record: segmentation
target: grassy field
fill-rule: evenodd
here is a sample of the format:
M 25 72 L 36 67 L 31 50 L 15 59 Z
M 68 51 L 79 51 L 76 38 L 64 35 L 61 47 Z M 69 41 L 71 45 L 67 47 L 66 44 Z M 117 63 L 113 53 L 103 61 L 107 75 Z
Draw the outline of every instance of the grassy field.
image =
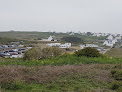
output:
M 11 37 L 21 39 L 29 39 L 30 40 L 40 38 L 47 38 L 51 35 L 56 35 L 58 38 L 63 37 L 69 35 L 64 33 L 57 34 L 59 33 L 45 32 L 24 32 L 17 31 L 13 32 L 0 32 L 0 37 Z
M 23 59 L 10 59 L 0 58 L 0 84 L 1 88 L 0 90 L 3 92 L 121 92 L 122 86 L 122 62 L 122 58 L 117 58 L 105 56 L 100 57 L 96 58 L 80 57 L 75 56 L 71 54 L 63 54 L 63 55 L 56 57 L 48 59 L 38 60 L 28 60 L 24 61 Z
M 111 71 L 114 69 L 119 68 L 117 67 L 122 68 L 122 66 L 119 64 L 82 64 L 78 65 L 72 65 L 54 66 L 34 66 L 30 67 L 10 65 L 4 66 L 0 66 L 0 73 L 1 77 L 0 78 L 1 88 L 2 92 L 122 92 L 119 89 L 115 90 L 112 89 L 112 82 L 116 81 L 115 80 L 111 75 Z
M 0 58 L 1 63 L 0 61 L 0 66 L 1 65 L 18 65 L 33 66 L 38 66 L 36 65 L 41 66 L 52 65 L 54 66 L 59 65 L 57 66 L 64 65 L 72 65 L 76 64 L 74 65 L 83 64 L 121 64 L 122 62 L 122 58 L 114 58 L 105 56 L 103 57 L 93 58 L 83 57 L 79 57 L 72 55 L 68 54 L 64 54 L 64 55 L 48 59 L 40 60 L 33 60 L 29 61 L 29 60 L 24 61 L 23 59 L 6 59 Z

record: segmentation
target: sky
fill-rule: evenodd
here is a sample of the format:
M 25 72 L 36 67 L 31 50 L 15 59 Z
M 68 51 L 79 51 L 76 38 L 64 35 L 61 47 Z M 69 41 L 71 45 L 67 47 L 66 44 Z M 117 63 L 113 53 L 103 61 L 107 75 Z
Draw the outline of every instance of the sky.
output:
M 0 31 L 7 31 L 11 30 L 20 31 L 48 31 L 65 32 L 69 31 L 78 32 L 78 31 L 83 32 L 90 32 L 117 33 L 122 33 L 122 0 L 0 0 Z

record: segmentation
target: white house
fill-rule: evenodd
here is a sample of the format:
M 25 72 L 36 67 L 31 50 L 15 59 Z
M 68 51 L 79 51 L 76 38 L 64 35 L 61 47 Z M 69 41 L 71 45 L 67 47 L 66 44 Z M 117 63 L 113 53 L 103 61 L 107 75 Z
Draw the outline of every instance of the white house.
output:
M 113 40 L 107 40 L 102 44 L 108 46 L 113 47 L 113 46 L 115 43 L 115 41 Z
M 113 40 L 113 36 L 111 35 L 110 35 L 106 38 L 109 40 Z
M 74 35 L 74 32 L 72 32 L 68 35 Z
M 105 33 L 93 33 L 92 37 L 93 36 L 97 36 L 98 37 L 103 36 L 107 36 L 109 34 Z
M 84 49 L 86 47 L 92 47 L 96 48 L 100 46 L 93 44 L 87 44 L 85 45 L 80 45 L 80 49 Z
M 121 36 L 117 36 L 115 37 L 111 35 L 110 34 L 107 38 L 107 40 L 102 44 L 104 45 L 112 47 L 115 43 L 121 41 Z
M 100 47 L 98 45 L 92 44 L 86 44 L 86 47 Z
M 58 47 L 61 48 L 70 48 L 71 47 L 71 43 L 64 43 L 66 44 L 62 44 Z
M 50 43 L 48 44 L 45 45 L 52 47 L 53 46 L 60 46 L 62 44 L 60 43 Z
M 56 37 L 55 36 L 51 36 L 50 34 L 50 37 L 46 40 L 51 41 L 57 41 Z
M 121 40 L 121 36 L 116 36 L 115 39 L 117 40 Z
M 80 49 L 84 49 L 85 47 L 85 45 L 80 45 Z
M 51 36 L 47 39 L 43 39 L 42 41 L 57 41 L 56 37 L 54 36 L 49 35 Z

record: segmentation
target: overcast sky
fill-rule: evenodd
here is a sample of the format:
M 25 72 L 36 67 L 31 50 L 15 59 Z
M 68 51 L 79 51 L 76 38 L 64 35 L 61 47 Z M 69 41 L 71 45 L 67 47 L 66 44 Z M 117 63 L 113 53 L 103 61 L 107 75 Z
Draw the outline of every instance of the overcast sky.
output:
M 122 0 L 0 0 L 0 31 L 7 31 L 11 30 L 20 31 L 50 31 L 48 30 L 60 32 L 72 31 L 77 32 L 77 31 L 86 32 L 105 32 L 118 33 L 122 33 Z

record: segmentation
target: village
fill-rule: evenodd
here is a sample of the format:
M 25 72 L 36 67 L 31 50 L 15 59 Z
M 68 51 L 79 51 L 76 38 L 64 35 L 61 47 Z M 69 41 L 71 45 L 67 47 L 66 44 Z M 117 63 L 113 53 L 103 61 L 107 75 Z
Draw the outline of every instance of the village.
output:
M 122 92 L 122 0 L 0 0 L 0 92 Z
M 106 39 L 103 40 L 101 44 L 98 44 L 98 42 L 94 42 L 93 44 L 93 42 L 89 43 L 82 43 L 76 46 L 73 44 L 69 42 L 60 42 L 56 37 L 56 35 L 50 35 L 47 39 L 43 39 L 39 42 L 44 42 L 43 45 L 43 46 L 39 43 L 41 48 L 50 47 L 59 47 L 61 49 L 71 49 L 71 52 L 74 52 L 78 50 L 83 49 L 86 47 L 91 47 L 96 48 L 99 52 L 104 54 L 105 53 L 112 48 L 120 48 L 122 45 L 122 39 L 121 37 L 122 35 L 118 34 L 102 33 L 90 33 L 90 35 L 94 37 L 95 36 L 99 37 L 106 36 Z M 27 51 L 27 50 L 33 48 L 31 47 L 25 46 L 20 44 L 17 42 L 12 42 L 11 45 L 0 45 L 0 57 L 13 58 L 22 58 L 24 56 L 24 52 Z M 68 32 L 66 33 L 70 36 L 75 36 L 75 33 L 73 32 Z M 87 33 L 83 32 L 85 33 L 81 33 L 79 32 L 77 33 L 82 35 L 80 36 L 85 35 L 87 35 Z

